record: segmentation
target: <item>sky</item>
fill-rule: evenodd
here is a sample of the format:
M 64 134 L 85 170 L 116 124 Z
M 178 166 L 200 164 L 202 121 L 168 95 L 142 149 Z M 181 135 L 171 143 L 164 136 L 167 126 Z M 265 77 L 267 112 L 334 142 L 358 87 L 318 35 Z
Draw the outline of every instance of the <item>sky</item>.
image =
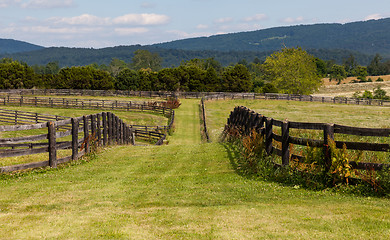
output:
M 139 0 L 0 0 L 0 38 L 21 40 L 46 47 L 71 47 L 98 48 L 137 44 L 144 45 L 194 37 L 209 36 L 219 34 L 258 30 L 274 27 L 323 23 L 343 23 L 384 18 L 390 17 L 390 0 L 263 0 Z

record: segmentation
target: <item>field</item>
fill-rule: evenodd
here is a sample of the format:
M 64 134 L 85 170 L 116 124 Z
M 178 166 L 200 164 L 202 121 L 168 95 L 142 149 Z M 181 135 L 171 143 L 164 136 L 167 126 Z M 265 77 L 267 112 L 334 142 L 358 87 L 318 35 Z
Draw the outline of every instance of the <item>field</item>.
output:
M 55 169 L 49 170 L 38 170 L 26 173 L 0 176 L 0 239 L 386 239 L 390 238 L 390 203 L 388 199 L 363 197 L 329 191 L 316 192 L 249 178 L 237 174 L 231 163 L 235 160 L 231 151 L 221 143 L 202 144 L 199 123 L 199 100 L 182 100 L 182 105 L 176 112 L 176 130 L 169 140 L 169 144 L 164 146 L 129 146 L 111 147 L 84 161 Z M 223 126 L 229 113 L 238 102 L 211 102 L 206 105 L 212 128 L 217 129 Z M 277 118 L 282 117 L 283 105 L 278 109 L 264 108 L 271 103 L 265 101 L 263 105 L 247 105 L 265 114 Z M 296 120 L 304 114 L 296 114 Z M 215 108 L 214 115 L 209 114 Z M 376 114 L 370 114 L 374 119 Z M 318 120 L 324 120 L 317 116 Z
M 341 84 L 337 85 L 337 81 L 334 80 L 330 81 L 327 78 L 323 79 L 324 85 L 320 88 L 318 92 L 312 95 L 335 97 L 335 96 L 352 97 L 353 94 L 358 91 L 363 92 L 367 90 L 373 92 L 373 89 L 380 87 L 387 92 L 390 93 L 390 75 L 385 75 L 383 76 L 368 76 L 367 79 L 370 78 L 374 81 L 373 82 L 361 83 L 351 83 L 352 80 L 356 80 L 356 77 L 349 77 L 342 81 Z M 378 77 L 382 78 L 385 81 L 381 82 L 375 82 Z

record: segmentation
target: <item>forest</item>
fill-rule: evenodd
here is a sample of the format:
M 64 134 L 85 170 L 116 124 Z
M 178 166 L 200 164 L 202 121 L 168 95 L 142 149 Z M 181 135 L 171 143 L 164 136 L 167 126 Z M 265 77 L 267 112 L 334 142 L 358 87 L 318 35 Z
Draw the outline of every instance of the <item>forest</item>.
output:
M 179 66 L 167 67 L 162 67 L 162 58 L 157 54 L 140 48 L 134 52 L 131 61 L 127 62 L 114 57 L 109 64 L 92 64 L 84 66 L 61 67 L 57 62 L 50 62 L 45 65 L 29 65 L 23 62 L 9 58 L 3 58 L 0 62 L 0 89 L 30 88 L 65 89 L 106 89 L 156 91 L 181 91 L 204 92 L 273 92 L 297 94 L 310 94 L 316 91 L 320 85 L 322 77 L 328 77 L 333 81 L 339 82 L 349 76 L 356 76 L 359 82 L 370 81 L 366 76 L 390 74 L 390 61 L 386 61 L 378 54 L 373 57 L 367 66 L 359 65 L 354 55 L 350 55 L 344 59 L 342 64 L 338 64 L 333 61 L 320 59 L 300 48 L 286 48 L 268 55 L 265 60 L 255 57 L 253 61 L 249 62 L 244 59 L 228 66 L 224 66 L 214 58 L 195 58 L 182 62 Z M 296 88 L 297 85 L 304 85 L 300 89 Z

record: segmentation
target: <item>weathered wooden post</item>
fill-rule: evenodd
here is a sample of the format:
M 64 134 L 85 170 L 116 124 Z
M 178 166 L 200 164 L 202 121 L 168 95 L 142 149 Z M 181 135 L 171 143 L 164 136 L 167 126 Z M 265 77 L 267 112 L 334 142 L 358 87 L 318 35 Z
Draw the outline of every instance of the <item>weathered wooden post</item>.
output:
M 324 127 L 324 145 L 323 149 L 324 153 L 326 167 L 325 165 L 325 168 L 327 172 L 330 168 L 332 163 L 331 156 L 331 150 L 329 146 L 329 141 L 334 141 L 334 124 L 325 124 Z
M 72 129 L 72 160 L 77 160 L 78 158 L 78 138 L 79 122 L 77 118 L 73 118 L 71 119 Z
M 111 145 L 112 143 L 112 114 L 111 112 L 107 112 L 107 124 L 108 140 L 108 145 Z
M 56 146 L 56 133 L 55 122 L 47 122 L 48 132 L 48 143 L 49 161 L 49 166 L 52 168 L 56 168 L 57 166 Z
M 107 139 L 108 129 L 107 113 L 105 112 L 102 113 L 102 117 L 103 133 L 103 145 L 106 146 L 107 146 L 107 141 L 108 143 Z
M 267 118 L 266 121 L 266 130 L 265 137 L 266 151 L 268 155 L 270 155 L 272 154 L 273 146 L 272 147 L 273 134 L 272 130 L 273 126 L 273 119 L 271 118 Z
M 89 122 L 88 120 L 89 116 L 83 116 L 84 133 L 84 145 L 85 153 L 89 153 L 89 126 Z
M 97 128 L 96 131 L 97 137 L 96 135 L 98 146 L 102 145 L 101 144 L 101 140 L 102 142 L 101 135 L 101 115 L 103 114 L 96 114 L 96 122 L 97 126 L 96 124 Z
M 282 165 L 284 166 L 288 166 L 289 164 L 290 155 L 289 150 L 289 123 L 286 119 L 282 124 Z

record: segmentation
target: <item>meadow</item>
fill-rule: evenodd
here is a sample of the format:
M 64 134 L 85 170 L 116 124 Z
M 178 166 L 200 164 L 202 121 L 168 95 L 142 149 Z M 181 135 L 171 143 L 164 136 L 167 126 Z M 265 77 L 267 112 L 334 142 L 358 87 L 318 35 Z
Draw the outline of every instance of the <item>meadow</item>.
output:
M 199 100 L 182 100 L 182 106 L 176 110 L 175 132 L 169 138 L 169 144 L 162 146 L 120 146 L 107 148 L 81 161 L 62 166 L 56 169 L 37 170 L 0 176 L 0 239 L 386 239 L 390 238 L 390 204 L 389 199 L 357 196 L 333 190 L 312 191 L 257 179 L 238 174 L 232 163 L 235 157 L 228 147 L 215 141 L 209 144 L 202 143 L 199 122 Z M 209 102 L 207 108 L 210 124 L 215 129 L 222 128 L 229 113 L 238 102 Z M 270 108 L 263 114 L 275 117 L 281 116 L 282 112 L 275 116 Z M 213 104 L 218 108 L 210 114 Z M 259 106 L 258 110 L 266 110 Z

